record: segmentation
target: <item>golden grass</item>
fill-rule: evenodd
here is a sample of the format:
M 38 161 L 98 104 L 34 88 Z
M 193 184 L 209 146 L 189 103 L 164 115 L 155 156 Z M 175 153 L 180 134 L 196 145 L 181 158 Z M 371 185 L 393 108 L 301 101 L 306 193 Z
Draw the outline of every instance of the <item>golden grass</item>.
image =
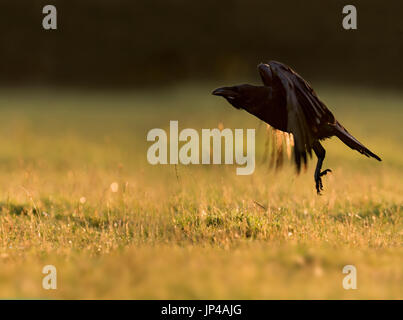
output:
M 291 165 L 274 174 L 262 161 L 265 129 L 252 117 L 231 108 L 223 101 L 209 95 L 210 87 L 202 86 L 169 88 L 158 92 L 114 93 L 107 94 L 34 91 L 3 91 L 0 100 L 0 170 L 0 298 L 146 298 L 279 299 L 403 298 L 403 240 L 402 203 L 403 195 L 402 108 L 403 97 L 393 92 L 375 92 L 362 89 L 324 88 L 321 96 L 351 133 L 385 160 L 381 163 L 364 157 L 334 140 L 326 141 L 327 156 L 324 167 L 333 169 L 333 174 L 324 177 L 324 195 L 319 197 L 315 192 L 313 178 L 314 160 L 306 172 L 297 177 Z M 179 128 L 212 128 L 221 123 L 230 128 L 257 128 L 257 168 L 252 176 L 235 176 L 235 166 L 153 166 L 146 163 L 146 131 L 158 127 L 167 128 L 170 120 L 179 120 Z M 58 290 L 42 290 L 42 267 L 54 263 L 58 272 Z M 344 290 L 342 269 L 347 263 L 357 266 L 358 290 Z

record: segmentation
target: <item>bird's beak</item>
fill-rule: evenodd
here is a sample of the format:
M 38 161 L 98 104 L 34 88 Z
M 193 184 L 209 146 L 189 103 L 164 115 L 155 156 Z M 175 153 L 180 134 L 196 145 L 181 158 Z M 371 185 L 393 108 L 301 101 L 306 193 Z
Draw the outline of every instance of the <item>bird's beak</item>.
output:
M 237 96 L 237 94 L 232 88 L 228 87 L 223 87 L 221 88 L 215 89 L 212 93 L 213 95 L 220 96 L 228 98 L 235 97 Z

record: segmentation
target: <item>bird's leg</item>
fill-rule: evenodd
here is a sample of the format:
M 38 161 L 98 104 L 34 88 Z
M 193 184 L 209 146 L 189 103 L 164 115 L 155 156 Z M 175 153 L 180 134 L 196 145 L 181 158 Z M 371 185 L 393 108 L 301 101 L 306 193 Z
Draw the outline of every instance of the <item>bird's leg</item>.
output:
M 329 169 L 327 169 L 323 171 L 321 171 L 322 166 L 325 156 L 326 152 L 322 145 L 317 140 L 313 145 L 313 149 L 315 153 L 318 158 L 317 166 L 316 167 L 314 176 L 316 185 L 316 189 L 318 194 L 323 190 L 323 186 L 321 177 L 325 175 L 329 172 L 333 172 Z

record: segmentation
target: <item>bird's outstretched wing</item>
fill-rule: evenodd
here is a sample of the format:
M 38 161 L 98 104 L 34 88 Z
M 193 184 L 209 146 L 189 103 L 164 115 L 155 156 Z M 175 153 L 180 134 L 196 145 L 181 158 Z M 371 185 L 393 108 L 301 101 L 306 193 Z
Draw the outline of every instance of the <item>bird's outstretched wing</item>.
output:
M 296 167 L 299 173 L 301 166 L 301 157 L 306 167 L 308 153 L 312 157 L 312 147 L 315 140 L 315 135 L 319 130 L 320 125 L 326 122 L 334 123 L 334 116 L 319 99 L 314 91 L 306 81 L 289 67 L 279 62 L 274 61 L 270 61 L 269 64 L 263 64 L 259 65 L 259 69 L 262 80 L 265 85 L 275 87 L 282 87 L 286 97 L 287 119 L 287 130 L 293 134 L 294 138 L 294 151 Z
M 268 159 L 268 165 L 270 169 L 278 170 L 282 168 L 285 158 L 291 159 L 292 151 L 294 146 L 294 142 L 292 134 L 278 130 L 272 127 L 268 124 L 266 124 L 266 138 L 264 151 L 262 161 L 264 164 Z

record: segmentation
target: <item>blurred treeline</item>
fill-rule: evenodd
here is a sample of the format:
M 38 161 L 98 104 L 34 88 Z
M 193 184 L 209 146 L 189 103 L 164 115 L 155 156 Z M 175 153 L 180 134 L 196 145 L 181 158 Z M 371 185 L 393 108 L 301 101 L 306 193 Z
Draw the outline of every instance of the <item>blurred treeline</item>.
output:
M 292 1 L 288 0 L 62 0 L 0 0 L 0 84 L 4 86 L 23 85 L 61 85 L 85 87 L 124 87 L 169 84 L 182 81 L 224 80 L 256 77 L 256 63 L 273 59 L 288 63 L 309 80 L 314 79 L 344 83 L 356 83 L 400 87 L 403 83 L 403 22 L 402 18 L 403 4 L 399 1 L 364 0 L 360 1 L 321 0 Z M 56 5 L 58 12 L 58 31 L 45 31 L 42 27 L 42 7 L 47 4 Z M 356 5 L 358 12 L 358 30 L 347 31 L 342 28 L 342 7 L 348 4 Z

